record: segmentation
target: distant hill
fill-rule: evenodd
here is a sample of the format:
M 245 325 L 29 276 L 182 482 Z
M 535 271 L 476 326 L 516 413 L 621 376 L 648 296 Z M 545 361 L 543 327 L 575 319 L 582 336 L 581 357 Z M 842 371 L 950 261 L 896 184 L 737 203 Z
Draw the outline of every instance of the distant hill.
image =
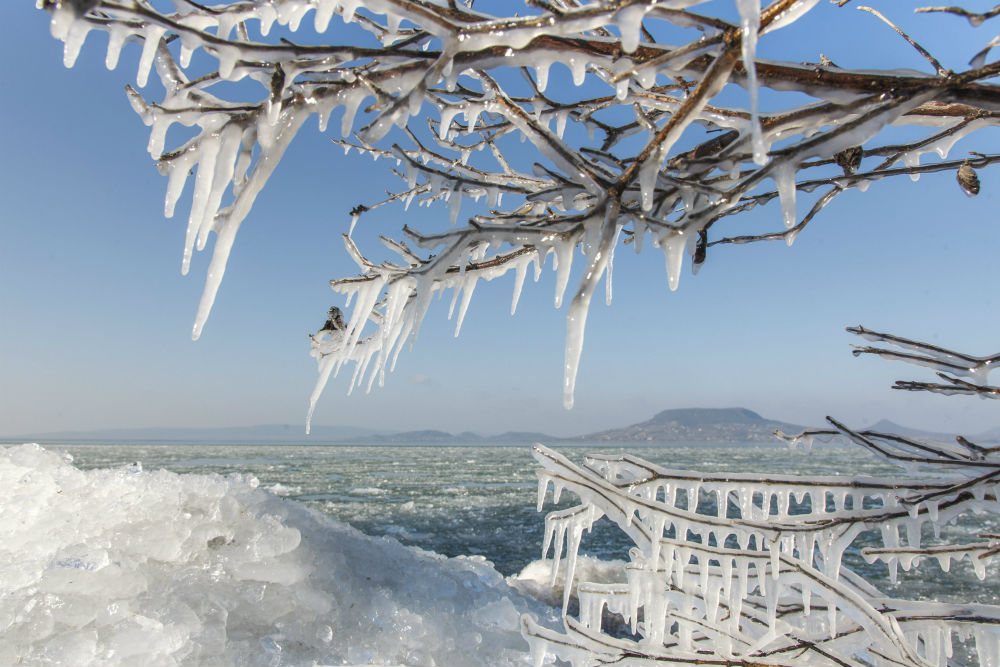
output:
M 420 430 L 396 432 L 349 426 L 313 426 L 311 435 L 306 435 L 302 424 L 284 424 L 223 428 L 144 428 L 26 434 L 0 438 L 0 442 L 81 443 L 175 443 L 236 444 L 471 444 L 506 444 L 603 442 L 775 442 L 774 431 L 779 429 L 788 433 L 797 433 L 806 427 L 765 418 L 753 411 L 743 408 L 687 408 L 663 410 L 647 420 L 627 426 L 570 437 L 557 437 L 539 432 L 512 431 L 488 436 L 466 431 L 457 435 L 439 430 Z M 954 434 L 937 433 L 905 427 L 883 419 L 869 429 L 940 441 L 954 441 Z M 994 443 L 1000 441 L 1000 427 L 982 433 L 968 436 L 973 442 Z
M 801 426 L 764 418 L 752 411 L 744 408 L 689 408 L 663 410 L 648 420 L 620 428 L 586 434 L 573 439 L 583 441 L 651 442 L 736 442 L 775 441 L 774 432 L 777 428 L 792 433 L 805 429 Z

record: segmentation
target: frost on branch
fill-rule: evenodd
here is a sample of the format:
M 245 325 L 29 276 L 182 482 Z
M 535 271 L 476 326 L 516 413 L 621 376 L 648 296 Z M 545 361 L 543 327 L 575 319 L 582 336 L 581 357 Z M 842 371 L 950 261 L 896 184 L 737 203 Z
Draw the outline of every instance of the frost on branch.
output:
M 496 3 L 507 15 L 488 15 L 477 5 L 439 0 L 245 0 L 209 6 L 185 0 L 38 0 L 52 16 L 52 34 L 65 43 L 65 62 L 72 66 L 90 30 L 108 33 L 107 65 L 115 68 L 123 44 L 141 43 L 136 81 L 143 87 L 153 67 L 164 89 L 162 100 L 153 103 L 129 87 L 131 104 L 151 130 L 148 150 L 168 180 L 165 212 L 170 217 L 190 175 L 194 175 L 182 268 L 217 234 L 193 334 L 197 338 L 212 307 L 236 233 L 298 130 L 314 114 L 322 131 L 334 110 L 341 110 L 338 145 L 389 162 L 403 184 L 383 201 L 356 205 L 353 219 L 382 205 L 440 204 L 453 227 L 419 231 L 404 226 L 403 238 L 383 239 L 398 261 L 374 261 L 346 235 L 345 243 L 361 274 L 331 281 L 353 306 L 343 330 L 319 332 L 311 346 L 321 371 L 312 406 L 330 375 L 354 361 L 352 386 L 380 384 L 403 347 L 414 341 L 432 296 L 451 290 L 457 333 L 478 281 L 514 274 L 512 311 L 529 270 L 535 279 L 548 261 L 556 272 L 555 305 L 560 306 L 569 287 L 563 401 L 571 407 L 589 305 L 602 280 L 610 301 L 613 260 L 619 245 L 654 246 L 664 253 L 668 286 L 676 289 L 686 254 L 697 271 L 720 244 L 793 239 L 841 193 L 894 176 L 954 171 L 962 190 L 973 197 L 981 189 L 977 172 L 1000 158 L 979 152 L 948 157 L 957 140 L 998 122 L 1000 91 L 994 83 L 1000 62 L 986 62 L 992 46 L 970 45 L 971 65 L 949 70 L 891 21 L 907 18 L 910 31 L 926 32 L 955 12 L 981 23 L 996 13 L 973 15 L 950 8 L 934 8 L 912 15 L 891 4 L 884 14 L 805 0 L 737 0 L 731 8 L 690 0 L 623 0 Z M 778 30 L 794 32 L 806 12 L 839 12 L 838 25 L 884 20 L 889 44 L 906 51 L 915 46 L 929 71 L 886 70 L 875 60 L 862 70 L 846 70 L 817 53 L 817 63 L 757 59 L 757 45 Z M 777 199 L 781 205 L 774 232 L 737 228 L 737 216 Z M 191 128 L 189 138 L 167 148 L 168 129 L 176 125 Z M 758 93 L 762 87 L 772 93 L 764 111 Z M 889 126 L 908 126 L 905 135 L 882 131 Z M 720 15 L 698 13 L 702 4 Z
M 845 551 L 876 541 L 859 552 L 869 563 L 884 562 L 894 584 L 900 567 L 906 571 L 932 560 L 946 574 L 953 563 L 967 558 L 979 580 L 986 577 L 986 565 L 1000 553 L 1000 534 L 981 534 L 978 541 L 959 544 L 941 542 L 940 529 L 970 511 L 1000 513 L 1000 448 L 983 448 L 959 436 L 955 444 L 934 443 L 875 431 L 855 431 L 830 418 L 833 429 L 808 431 L 795 437 L 778 434 L 794 444 L 835 437 L 847 438 L 906 470 L 909 477 L 802 476 L 704 473 L 663 468 L 631 456 L 588 456 L 582 466 L 541 445 L 534 446 L 539 469 L 539 510 L 552 486 L 554 503 L 565 490 L 579 498 L 579 504 L 547 514 L 543 557 L 553 548 L 553 576 L 564 570 L 564 632 L 544 629 L 525 616 L 521 628 L 539 665 L 550 655 L 578 667 L 610 664 L 649 665 L 662 663 L 735 666 L 941 667 L 962 664 L 952 640 L 973 638 L 978 667 L 996 667 L 1000 658 L 1000 605 L 893 599 L 844 565 Z M 575 582 L 575 564 L 583 533 L 606 516 L 633 540 L 624 585 Z M 953 358 L 979 359 L 859 327 L 851 331 L 871 340 L 890 342 L 923 355 L 916 363 L 950 363 Z M 580 602 L 578 619 L 566 614 L 572 590 Z M 605 628 L 605 620 L 621 621 Z

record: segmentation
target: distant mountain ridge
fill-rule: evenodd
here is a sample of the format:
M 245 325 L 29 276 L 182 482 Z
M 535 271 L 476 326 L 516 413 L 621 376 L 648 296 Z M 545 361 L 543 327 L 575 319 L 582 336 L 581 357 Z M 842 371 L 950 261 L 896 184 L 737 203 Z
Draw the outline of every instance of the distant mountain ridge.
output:
M 775 441 L 774 431 L 778 429 L 793 433 L 803 430 L 802 426 L 764 418 L 757 413 L 745 408 L 687 408 L 663 410 L 648 420 L 621 428 L 602 431 L 580 436 L 578 440 L 629 442 L 740 442 Z
M 560 437 L 538 432 L 510 431 L 501 434 L 485 436 L 472 432 L 455 434 L 433 429 L 396 432 L 349 426 L 313 426 L 311 435 L 305 435 L 303 425 L 266 425 L 224 428 L 141 428 L 32 434 L 0 438 L 4 442 L 70 442 L 144 443 L 267 444 L 466 444 L 508 444 L 598 442 L 775 442 L 774 430 L 796 433 L 807 427 L 766 418 L 748 408 L 684 408 L 663 410 L 647 420 L 626 426 L 569 437 Z M 954 435 L 908 428 L 882 419 L 869 429 L 907 436 L 952 442 Z M 969 437 L 975 442 L 997 442 L 1000 438 L 1000 428 Z
M 442 443 L 465 444 L 555 442 L 734 442 L 775 441 L 774 430 L 779 429 L 792 432 L 801 431 L 804 427 L 779 421 L 767 419 L 746 408 L 686 408 L 661 411 L 648 420 L 625 427 L 568 437 L 558 437 L 536 432 L 510 432 L 490 437 L 468 432 L 455 435 L 437 430 L 413 431 L 389 434 L 374 434 L 355 439 L 360 443 Z

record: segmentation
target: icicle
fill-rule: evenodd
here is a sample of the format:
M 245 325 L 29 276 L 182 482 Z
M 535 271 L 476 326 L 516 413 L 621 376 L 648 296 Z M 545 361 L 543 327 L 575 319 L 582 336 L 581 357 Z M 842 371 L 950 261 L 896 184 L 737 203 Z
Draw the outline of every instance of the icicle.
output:
M 218 134 L 210 134 L 200 138 L 198 167 L 187 228 L 181 270 L 182 275 L 187 275 L 195 242 L 206 217 L 214 213 L 207 210 L 208 200 L 215 172 L 215 163 L 219 152 L 221 141 Z
M 750 96 L 751 132 L 754 162 L 759 165 L 764 165 L 767 161 L 767 151 L 765 147 L 758 112 L 758 88 L 755 62 L 758 33 L 760 22 L 760 0 L 736 0 L 737 8 L 741 18 L 742 38 L 742 53 L 747 79 L 747 88 Z
M 515 276 L 514 287 L 510 311 L 511 316 L 515 314 L 527 272 L 527 268 L 528 262 L 520 261 L 516 264 L 515 271 Z
M 651 540 L 650 545 L 651 550 L 650 555 L 650 562 L 653 568 L 658 569 L 660 566 L 660 555 L 664 530 L 665 529 L 666 517 L 659 513 L 655 518 L 650 533 Z
M 72 3 L 59 3 L 52 9 L 52 17 L 50 23 L 50 33 L 53 38 L 61 41 L 65 41 L 73 24 L 77 21 L 76 8 Z M 39 0 L 36 6 L 40 10 L 43 6 Z
M 473 132 L 477 123 L 479 116 L 483 109 L 482 105 L 469 103 L 465 107 L 465 115 L 467 126 L 467 132 Z
M 708 590 L 710 573 L 709 558 L 704 554 L 697 556 L 698 561 L 699 587 L 699 594 L 704 598 Z
M 167 29 L 154 25 L 148 25 L 144 28 L 143 37 L 143 48 L 138 67 L 136 82 L 139 87 L 145 87 L 147 83 L 149 73 L 162 37 L 165 33 Z
M 579 287 L 567 311 L 566 321 L 567 325 L 563 385 L 563 405 L 567 410 L 573 407 L 575 383 L 583 342 L 585 325 L 592 295 L 607 266 L 611 246 L 617 236 L 617 222 L 619 209 L 616 203 L 609 203 L 600 224 L 600 242 L 589 252 L 587 266 Z M 564 264 L 561 256 L 557 281 L 568 282 L 569 269 L 569 260 Z M 561 249 L 557 247 L 557 251 L 572 253 L 573 246 L 563 240 Z M 563 283 L 558 294 L 561 301 L 561 290 L 565 288 L 565 282 Z
M 170 164 L 170 170 L 164 205 L 164 214 L 167 219 L 173 217 L 176 204 L 182 192 L 188 177 L 196 162 L 198 156 L 196 151 L 189 150 L 174 157 Z
M 773 578 L 772 583 L 768 586 L 768 590 L 765 594 L 767 609 L 768 626 L 770 635 L 777 635 L 777 610 L 782 588 L 782 581 L 778 578 Z M 761 581 L 764 581 L 762 576 Z
M 633 226 L 633 244 L 635 247 L 636 254 L 640 254 L 642 250 L 643 242 L 646 230 L 646 225 L 643 219 L 637 215 L 631 218 Z
M 979 579 L 981 581 L 985 580 L 986 574 L 986 559 L 982 558 L 978 555 L 970 552 L 969 557 L 976 575 Z
M 780 540 L 776 539 L 771 539 L 768 545 L 768 548 L 770 557 L 771 573 L 772 579 L 777 580 L 780 575 L 780 553 L 781 549 Z
M 539 91 L 544 93 L 547 87 L 549 70 L 551 63 L 548 59 L 543 59 L 534 65 L 536 77 L 536 83 Z
M 450 212 L 450 223 L 453 227 L 457 223 L 462 201 L 462 189 L 460 183 L 456 182 L 449 194 Z
M 654 150 L 649 158 L 640 166 L 639 173 L 639 179 L 641 202 L 641 207 L 643 211 L 648 211 L 652 209 L 655 189 L 662 157 L 659 151 Z
M 687 242 L 688 233 L 686 229 L 680 229 L 671 233 L 665 238 L 661 238 L 661 247 L 664 253 L 666 261 L 666 269 L 669 289 L 674 292 L 679 284 L 679 277 L 681 273 L 683 264 L 684 252 Z
M 353 127 L 355 117 L 358 109 L 367 97 L 366 92 L 362 89 L 352 89 L 341 94 L 340 97 L 343 101 L 344 109 L 341 125 L 341 135 L 345 137 L 349 136 Z
M 836 637 L 837 633 L 837 607 L 835 601 L 829 600 L 827 603 L 827 609 L 828 633 L 831 638 Z
M 578 553 L 582 535 L 582 528 L 574 521 L 569 528 L 569 540 L 567 544 L 567 562 L 564 583 L 562 613 L 566 614 L 574 580 Z
M 639 42 L 643 19 L 650 6 L 641 4 L 633 4 L 620 9 L 615 15 L 615 22 L 619 29 L 621 36 L 621 45 L 622 51 L 629 54 L 635 51 Z
M 550 586 L 554 586 L 557 580 L 559 562 L 561 562 L 566 530 L 566 526 L 564 522 L 554 522 L 554 539 L 553 562 L 551 577 Z
M 557 273 L 555 299 L 554 305 L 557 309 L 561 307 L 565 290 L 568 284 L 573 255 L 574 250 L 578 239 L 574 237 L 570 239 L 556 239 L 554 245 L 554 262 Z
M 322 33 L 326 32 L 330 21 L 338 6 L 338 0 L 315 0 L 316 10 L 314 17 L 314 28 L 317 33 Z
M 549 477 L 545 475 L 539 474 L 538 485 L 537 507 L 536 511 L 541 512 L 543 508 L 545 497 L 550 481 L 551 481 Z M 544 558 L 544 551 L 543 556 Z
M 612 303 L 613 293 L 613 268 L 615 251 L 622 227 L 618 226 L 615 233 L 615 238 L 610 247 L 607 265 L 605 279 L 606 290 L 605 291 L 605 305 L 609 307 Z
M 109 38 L 106 56 L 105 65 L 108 70 L 114 70 L 117 66 L 121 50 L 130 32 L 117 24 L 113 24 L 109 29 Z
M 685 590 L 687 567 L 690 561 L 690 550 L 679 546 L 674 549 L 674 577 L 675 587 L 681 590 Z
M 556 124 L 556 133 L 559 138 L 562 139 L 564 134 L 569 114 L 569 110 L 561 110 L 555 114 Z M 563 205 L 567 205 L 565 201 Z
M 462 301 L 459 310 L 454 336 L 458 337 L 463 322 L 474 291 L 479 278 L 474 275 L 470 275 L 465 278 L 465 283 L 462 290 Z
M 795 184 L 796 166 L 786 161 L 776 164 L 772 172 L 772 177 L 776 185 L 780 200 L 785 228 L 793 228 L 797 222 L 796 207 L 796 189 Z
M 332 371 L 336 365 L 336 358 L 332 355 L 330 355 L 319 360 L 319 375 L 315 386 L 310 396 L 308 409 L 306 419 L 306 426 L 305 431 L 307 435 L 311 432 L 311 421 L 319 398 L 328 381 Z
M 920 163 L 920 155 L 919 151 L 911 151 L 904 154 L 903 161 L 907 168 L 912 168 L 919 167 Z M 910 173 L 909 175 L 912 181 L 916 182 L 919 181 L 920 175 L 919 173 Z
M 65 67 L 69 68 L 73 67 L 81 49 L 91 28 L 89 23 L 85 20 L 75 20 L 72 23 L 64 40 L 64 50 L 63 63 Z
M 571 71 L 574 86 L 579 87 L 584 83 L 586 73 L 587 63 L 586 58 L 572 56 L 567 59 L 566 64 Z

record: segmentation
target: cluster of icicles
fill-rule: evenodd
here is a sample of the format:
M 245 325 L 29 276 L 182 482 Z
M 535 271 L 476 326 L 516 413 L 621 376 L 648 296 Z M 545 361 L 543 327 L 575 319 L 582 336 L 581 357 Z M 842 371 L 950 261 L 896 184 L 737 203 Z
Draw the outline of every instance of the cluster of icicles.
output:
M 696 664 L 787 664 L 793 655 L 795 665 L 910 665 L 916 667 L 944 667 L 953 653 L 951 636 L 974 637 L 980 667 L 1000 666 L 1000 606 L 892 600 L 840 563 L 845 551 L 863 531 L 880 532 L 884 548 L 864 550 L 867 558 L 887 561 L 894 580 L 897 563 L 908 569 L 926 554 L 936 558 L 946 572 L 951 559 L 970 558 L 980 579 L 985 576 L 985 561 L 1000 551 L 1000 536 L 981 544 L 920 549 L 921 527 L 928 522 L 937 528 L 967 511 L 1000 512 L 1000 487 L 989 481 L 937 496 L 934 502 L 907 504 L 907 496 L 951 489 L 955 482 L 841 477 L 808 477 L 711 474 L 665 469 L 633 457 L 588 457 L 581 468 L 550 449 L 535 445 L 535 457 L 539 463 L 539 510 L 551 484 L 555 503 L 564 489 L 578 496 L 581 504 L 547 514 L 544 553 L 553 548 L 553 576 L 563 570 L 565 634 L 549 631 L 524 618 L 523 629 L 538 665 L 549 654 L 579 666 L 611 663 L 629 656 L 635 665 L 662 661 Z M 626 568 L 626 584 L 574 582 L 577 553 L 583 533 L 605 515 L 634 540 Z M 602 625 L 609 615 L 617 616 L 629 631 L 606 632 Z M 574 590 L 579 602 L 579 619 L 568 616 L 565 610 Z
M 774 181 L 789 244 L 797 233 L 796 174 L 803 162 L 858 146 L 935 94 L 935 90 L 900 95 L 893 100 L 813 86 L 808 93 L 834 104 L 827 112 L 805 106 L 782 125 L 764 129 L 757 108 L 756 46 L 758 35 L 791 24 L 818 1 L 800 0 L 762 30 L 759 0 L 738 0 L 743 59 L 751 113 L 721 112 L 702 103 L 647 153 L 619 201 L 612 201 L 605 186 L 621 177 L 630 158 L 601 143 L 602 126 L 588 113 L 573 113 L 573 105 L 556 103 L 549 70 L 557 62 L 567 66 L 574 87 L 595 76 L 613 89 L 617 106 L 637 115 L 637 129 L 622 133 L 611 144 L 637 132 L 657 133 L 645 116 L 678 114 L 686 97 L 652 93 L 658 78 L 702 76 L 691 64 L 701 56 L 718 57 L 722 49 L 717 22 L 698 22 L 675 13 L 699 2 L 630 0 L 589 4 L 552 14 L 538 9 L 507 18 L 451 11 L 449 2 L 412 3 L 395 0 L 252 0 L 209 8 L 183 0 L 173 0 L 174 13 L 160 13 L 145 4 L 38 0 L 52 14 L 51 33 L 65 43 L 64 60 L 71 67 L 91 30 L 108 32 L 107 66 L 113 69 L 126 42 L 142 43 L 136 82 L 142 88 L 154 67 L 167 93 L 154 105 L 129 87 L 131 105 L 151 129 L 148 150 L 168 180 L 165 213 L 170 218 L 191 174 L 195 174 L 182 265 L 186 274 L 194 251 L 204 249 L 213 231 L 217 236 L 192 334 L 199 337 L 219 289 L 236 234 L 299 129 L 314 113 L 323 132 L 334 109 L 343 109 L 340 135 L 350 137 L 359 109 L 374 98 L 374 110 L 348 148 L 405 163 L 408 192 L 402 201 L 448 201 L 453 225 L 465 199 L 485 199 L 492 209 L 507 194 L 517 203 L 509 214 L 478 217 L 478 222 L 439 235 L 410 235 L 429 256 L 420 257 L 399 241 L 391 244 L 405 259 L 398 265 L 369 263 L 347 237 L 347 246 L 364 274 L 332 283 L 354 303 L 349 329 L 316 335 L 311 351 L 320 368 L 309 415 L 328 378 L 349 361 L 356 364 L 350 388 L 381 382 L 405 343 L 413 342 L 432 295 L 452 289 L 458 312 L 457 332 L 477 282 L 515 271 L 514 306 L 531 263 L 536 280 L 548 254 L 557 273 L 555 304 L 561 306 L 577 248 L 587 257 L 567 313 L 564 405 L 571 407 L 589 303 L 602 278 L 610 301 L 614 249 L 625 231 L 639 252 L 645 236 L 665 254 L 669 288 L 677 288 L 685 254 L 695 255 L 705 228 L 766 179 Z M 676 141 L 693 124 L 736 132 L 740 137 L 717 163 L 671 174 L 664 168 Z M 276 24 L 296 32 L 311 14 L 316 34 L 326 34 L 334 17 L 372 32 L 382 47 L 298 46 L 287 40 L 252 41 L 246 27 L 254 26 L 264 40 Z M 493 139 L 509 133 L 527 140 L 540 156 L 532 174 L 519 173 L 499 156 L 493 170 L 466 166 L 472 152 L 495 147 L 476 127 L 481 115 L 489 120 Z M 642 41 L 662 56 L 635 58 L 645 21 L 674 21 L 699 33 L 687 49 Z M 432 148 L 385 149 L 374 146 L 395 126 L 418 136 L 425 102 L 438 113 Z M 910 167 L 930 150 L 945 155 L 953 142 L 990 120 L 967 122 L 960 132 L 945 133 L 959 120 L 928 115 L 912 121 L 943 128 L 941 140 L 922 143 L 900 159 Z M 520 67 L 534 74 L 535 100 L 515 103 L 489 73 Z M 595 30 L 611 27 L 620 35 L 621 50 L 564 50 L 541 38 L 592 38 Z M 217 73 L 187 75 L 194 53 L 200 49 L 219 63 Z M 166 133 L 175 123 L 196 128 L 193 137 L 165 152 Z M 250 88 L 212 87 L 245 79 L 258 82 L 261 95 L 253 100 L 227 98 Z M 801 135 L 800 150 L 775 158 L 767 155 L 772 142 Z M 564 138 L 569 120 L 588 133 L 595 150 L 583 150 L 581 131 Z M 756 170 L 732 150 L 747 144 Z M 868 180 L 854 177 L 844 187 L 864 187 Z

